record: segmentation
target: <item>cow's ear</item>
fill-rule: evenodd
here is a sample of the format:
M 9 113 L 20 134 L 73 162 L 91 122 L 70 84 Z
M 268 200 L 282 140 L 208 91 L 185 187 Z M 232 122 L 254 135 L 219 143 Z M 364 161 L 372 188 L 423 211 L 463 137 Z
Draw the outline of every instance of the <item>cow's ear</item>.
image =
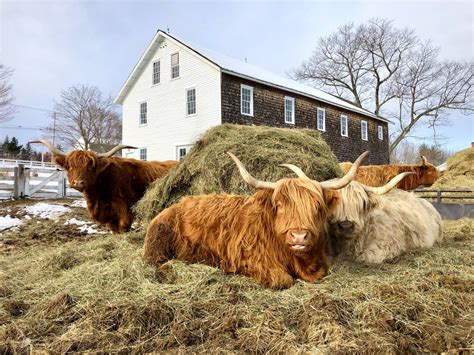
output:
M 99 158 L 98 161 L 97 167 L 96 169 L 97 173 L 102 173 L 110 164 L 110 159 L 106 158 Z
M 328 208 L 328 212 L 331 213 L 336 207 L 340 201 L 341 200 L 340 193 L 336 190 L 329 189 L 325 189 L 324 191 L 323 189 L 324 199 Z
M 60 155 L 54 155 L 53 160 L 55 163 L 65 169 L 67 169 L 66 162 L 66 156 Z

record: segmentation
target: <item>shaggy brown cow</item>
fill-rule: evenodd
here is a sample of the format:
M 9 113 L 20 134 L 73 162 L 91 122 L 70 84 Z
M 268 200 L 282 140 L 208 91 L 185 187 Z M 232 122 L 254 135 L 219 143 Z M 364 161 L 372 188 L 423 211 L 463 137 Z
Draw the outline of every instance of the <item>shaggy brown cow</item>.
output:
M 398 165 L 394 164 L 388 165 L 379 165 L 361 166 L 358 170 L 355 179 L 357 181 L 368 186 L 380 187 L 388 183 L 393 178 L 399 174 L 405 172 L 412 172 L 416 174 L 407 177 L 400 182 L 397 186 L 398 189 L 407 190 L 413 190 L 420 186 L 430 186 L 442 175 L 433 164 L 428 163 L 425 157 L 421 156 L 422 161 L 421 165 Z M 352 165 L 350 162 L 344 162 L 339 164 L 344 173 L 348 171 Z
M 355 175 L 357 169 L 366 153 L 359 157 L 352 168 L 343 178 L 322 182 L 306 179 L 281 179 L 275 183 L 271 182 L 258 181 L 249 174 L 243 165 L 233 154 L 229 153 L 236 164 L 245 182 L 260 190 L 251 196 L 216 194 L 188 197 L 163 211 L 153 219 L 148 227 L 144 245 L 144 261 L 157 267 L 172 258 L 193 262 L 199 262 L 218 267 L 227 272 L 241 273 L 253 277 L 260 283 L 266 286 L 278 289 L 290 287 L 297 278 L 312 282 L 316 282 L 325 276 L 329 265 L 325 252 L 325 240 L 326 222 L 328 213 L 338 202 L 336 191 L 349 183 Z
M 68 179 L 71 187 L 83 193 L 87 203 L 87 207 L 90 218 L 96 222 L 105 225 L 115 233 L 121 233 L 129 230 L 133 221 L 133 216 L 131 208 L 143 195 L 148 185 L 158 178 L 166 174 L 169 169 L 178 163 L 174 161 L 150 161 L 150 162 L 112 156 L 122 149 L 135 147 L 121 145 L 115 147 L 107 153 L 99 154 L 85 150 L 76 150 L 66 154 L 45 140 L 38 140 L 29 143 L 41 143 L 47 146 L 54 155 L 54 162 L 68 171 Z

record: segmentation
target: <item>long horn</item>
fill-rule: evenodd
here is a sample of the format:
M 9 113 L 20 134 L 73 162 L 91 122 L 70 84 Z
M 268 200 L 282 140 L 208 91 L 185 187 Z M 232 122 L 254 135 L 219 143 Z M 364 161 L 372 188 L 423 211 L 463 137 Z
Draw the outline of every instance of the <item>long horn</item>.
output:
M 305 178 L 310 179 L 300 168 L 292 164 L 280 164 L 279 166 L 288 168 L 289 169 L 293 171 L 297 176 L 301 178 Z
M 109 151 L 105 153 L 103 153 L 97 154 L 97 157 L 105 157 L 107 158 L 112 156 L 117 152 L 123 149 L 137 149 L 137 147 L 125 145 L 117 145 Z
M 422 164 L 420 165 L 424 166 L 422 165 L 427 165 L 428 162 L 427 161 L 426 157 L 422 155 L 420 156 L 422 160 Z
M 353 164 L 350 169 L 342 178 L 325 181 L 319 183 L 322 189 L 341 189 L 347 185 L 355 178 L 357 171 L 363 160 L 368 153 L 368 151 L 366 151 L 360 155 Z
M 263 181 L 258 180 L 252 176 L 250 174 L 246 169 L 242 163 L 240 161 L 233 153 L 229 152 L 226 153 L 233 159 L 233 160 L 237 166 L 242 177 L 245 182 L 249 185 L 258 189 L 262 189 L 264 188 L 271 189 L 275 189 L 276 185 L 276 183 Z
M 53 154 L 63 156 L 67 155 L 66 153 L 55 147 L 48 141 L 46 140 L 34 140 L 36 141 L 31 141 L 27 143 L 40 143 L 45 145 Z
M 402 180 L 406 177 L 410 175 L 417 175 L 413 172 L 405 172 L 399 174 L 390 180 L 386 185 L 379 187 L 372 187 L 362 184 L 365 191 L 370 192 L 371 192 L 378 195 L 382 195 L 389 192 L 390 191 Z

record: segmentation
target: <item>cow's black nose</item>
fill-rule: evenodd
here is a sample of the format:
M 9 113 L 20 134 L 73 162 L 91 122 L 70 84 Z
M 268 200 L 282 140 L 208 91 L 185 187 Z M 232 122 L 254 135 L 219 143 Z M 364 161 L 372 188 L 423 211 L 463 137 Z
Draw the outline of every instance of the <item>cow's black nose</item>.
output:
M 354 229 L 354 225 L 353 222 L 346 220 L 344 221 L 342 221 L 338 222 L 338 226 L 341 231 L 347 234 L 352 233 Z

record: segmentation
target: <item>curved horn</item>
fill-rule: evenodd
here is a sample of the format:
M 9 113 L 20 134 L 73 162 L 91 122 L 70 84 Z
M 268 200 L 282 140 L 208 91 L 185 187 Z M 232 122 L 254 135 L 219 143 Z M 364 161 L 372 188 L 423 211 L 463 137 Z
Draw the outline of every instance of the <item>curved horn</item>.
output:
M 233 159 L 233 160 L 237 166 L 242 177 L 245 182 L 249 185 L 258 189 L 266 188 L 269 189 L 275 189 L 276 185 L 276 183 L 272 182 L 261 181 L 256 179 L 252 176 L 250 174 L 246 169 L 242 163 L 240 161 L 233 153 L 229 152 L 226 153 Z
M 426 157 L 422 155 L 420 156 L 422 160 L 422 164 L 421 164 L 422 166 L 427 165 L 428 162 L 427 161 Z
M 52 145 L 49 141 L 45 140 L 38 140 L 34 141 L 27 142 L 29 143 L 40 143 L 45 145 L 53 154 L 63 156 L 67 155 L 67 154 Z
M 293 171 L 297 176 L 301 178 L 305 178 L 310 179 L 300 168 L 292 164 L 280 164 L 279 166 L 288 168 L 289 169 Z
M 109 151 L 105 153 L 101 153 L 97 154 L 97 157 L 102 158 L 100 157 L 105 157 L 107 158 L 112 156 L 117 152 L 123 149 L 137 149 L 137 147 L 125 145 L 117 145 Z
M 402 180 L 406 177 L 410 175 L 417 175 L 413 172 L 405 172 L 400 174 L 399 174 L 390 180 L 386 185 L 379 187 L 372 187 L 362 184 L 365 191 L 370 192 L 371 192 L 378 195 L 382 195 L 389 192 L 390 191 Z
M 368 153 L 368 151 L 366 151 L 360 155 L 353 164 L 350 169 L 342 178 L 325 181 L 319 183 L 322 189 L 335 189 L 335 190 L 343 188 L 347 185 L 355 178 L 357 170 L 361 164 L 363 160 Z

